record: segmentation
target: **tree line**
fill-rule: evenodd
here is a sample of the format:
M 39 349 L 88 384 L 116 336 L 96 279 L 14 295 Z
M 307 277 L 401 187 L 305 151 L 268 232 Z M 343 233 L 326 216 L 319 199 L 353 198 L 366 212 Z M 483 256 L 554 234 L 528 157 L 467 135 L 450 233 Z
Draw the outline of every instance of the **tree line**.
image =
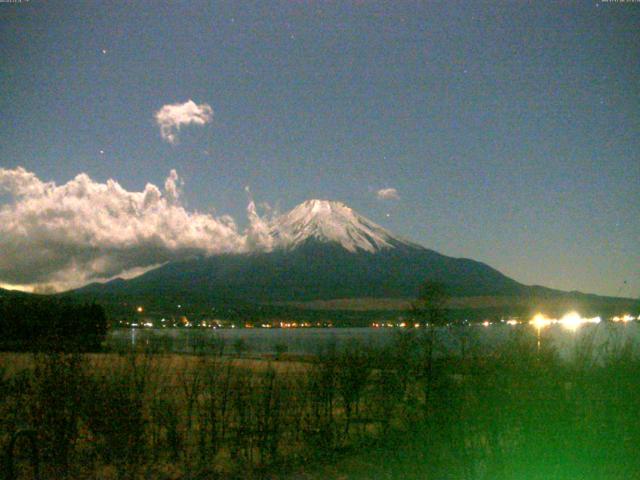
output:
M 0 349 L 18 351 L 93 351 L 100 350 L 108 329 L 107 317 L 102 306 L 94 303 L 89 304 L 79 303 L 66 299 L 24 296 L 16 297 L 0 298 Z

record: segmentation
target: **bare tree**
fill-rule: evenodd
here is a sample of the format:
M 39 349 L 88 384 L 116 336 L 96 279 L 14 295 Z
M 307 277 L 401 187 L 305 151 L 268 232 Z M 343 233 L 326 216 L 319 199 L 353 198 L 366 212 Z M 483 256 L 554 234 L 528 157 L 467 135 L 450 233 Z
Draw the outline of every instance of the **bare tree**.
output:
M 422 363 L 421 368 L 424 379 L 424 404 L 425 414 L 429 412 L 430 398 L 434 383 L 434 358 L 437 328 L 447 325 L 447 306 L 450 296 L 445 285 L 435 281 L 426 281 L 421 287 L 418 296 L 411 306 L 411 315 L 423 329 L 423 333 L 419 336 L 422 347 Z

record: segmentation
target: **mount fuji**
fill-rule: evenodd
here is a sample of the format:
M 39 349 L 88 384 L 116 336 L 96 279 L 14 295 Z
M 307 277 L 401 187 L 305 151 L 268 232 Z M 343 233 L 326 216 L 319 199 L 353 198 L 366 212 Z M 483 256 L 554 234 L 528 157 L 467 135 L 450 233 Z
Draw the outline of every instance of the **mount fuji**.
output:
M 351 299 L 415 299 L 421 285 L 428 280 L 444 283 L 453 297 L 475 299 L 500 298 L 503 306 L 513 301 L 522 305 L 522 298 L 539 298 L 606 299 L 576 292 L 568 293 L 537 286 L 526 286 L 506 276 L 486 264 L 469 259 L 449 257 L 397 236 L 354 211 L 340 201 L 308 200 L 287 213 L 276 217 L 264 225 L 268 247 L 259 251 L 198 257 L 172 262 L 128 280 L 117 279 L 103 284 L 92 284 L 75 291 L 108 302 L 129 300 L 164 298 L 169 302 L 205 305 L 223 304 L 302 304 Z
M 268 222 L 269 248 L 265 251 L 204 256 L 169 263 L 130 280 L 118 280 L 84 287 L 81 291 L 92 292 L 158 295 L 169 293 L 187 297 L 236 299 L 246 301 L 264 302 L 301 301 L 346 298 L 379 297 L 412 298 L 426 279 L 443 282 L 457 295 L 520 294 L 525 287 L 483 263 L 467 259 L 448 257 L 397 236 L 354 211 L 340 201 L 308 200 L 286 213 Z

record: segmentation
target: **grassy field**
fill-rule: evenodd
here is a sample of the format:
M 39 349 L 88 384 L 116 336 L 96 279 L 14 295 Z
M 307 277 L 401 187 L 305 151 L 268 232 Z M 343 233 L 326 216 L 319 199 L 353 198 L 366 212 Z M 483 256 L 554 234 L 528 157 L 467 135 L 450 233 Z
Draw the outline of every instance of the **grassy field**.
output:
M 0 445 L 5 453 L 15 432 L 34 432 L 41 478 L 152 478 L 156 479 L 263 478 L 515 479 L 627 479 L 640 477 L 640 417 L 640 359 L 633 344 L 595 347 L 586 336 L 572 362 L 562 361 L 550 345 L 538 350 L 534 336 L 520 332 L 494 352 L 481 355 L 471 350 L 453 356 L 441 351 L 424 332 L 403 332 L 387 347 L 378 350 L 354 342 L 339 350 L 328 348 L 313 358 L 284 360 L 147 354 L 2 354 L 0 394 Z M 17 438 L 13 468 L 16 478 L 34 478 L 28 435 Z

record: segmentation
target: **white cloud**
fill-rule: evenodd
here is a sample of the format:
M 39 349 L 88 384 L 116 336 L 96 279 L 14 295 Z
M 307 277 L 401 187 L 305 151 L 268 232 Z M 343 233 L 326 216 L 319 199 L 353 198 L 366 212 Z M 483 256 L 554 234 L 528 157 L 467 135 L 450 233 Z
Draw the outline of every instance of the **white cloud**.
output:
M 62 185 L 42 181 L 34 174 L 20 167 L 14 169 L 0 169 L 0 194 L 8 193 L 11 201 L 0 206 L 0 283 L 18 285 L 50 284 L 60 288 L 67 288 L 100 279 L 104 279 L 130 271 L 137 272 L 165 262 L 200 254 L 211 254 L 269 248 L 263 244 L 265 226 L 255 212 L 255 207 L 250 206 L 249 211 L 251 225 L 246 233 L 239 232 L 233 219 L 228 216 L 215 217 L 211 215 L 188 211 L 180 204 L 180 188 L 183 182 L 173 169 L 161 190 L 153 184 L 147 184 L 142 191 L 127 191 L 114 179 L 100 184 L 83 173 Z
M 245 191 L 248 195 L 249 201 L 247 208 L 247 216 L 249 221 L 249 225 L 246 231 L 246 244 L 248 250 L 271 250 L 274 246 L 275 240 L 271 234 L 271 224 L 274 216 L 271 207 L 265 203 L 260 204 L 261 209 L 266 211 L 266 215 L 262 216 L 259 214 L 249 186 L 245 186 Z
M 177 135 L 183 125 L 188 125 L 192 124 L 199 125 L 204 125 L 212 121 L 213 114 L 213 110 L 210 105 L 205 103 L 198 105 L 191 99 L 184 103 L 170 104 L 165 105 L 155 113 L 155 118 L 156 122 L 160 128 L 161 137 L 166 141 L 175 145 L 178 141 Z
M 397 200 L 400 198 L 398 193 L 396 189 L 394 188 L 384 188 L 377 191 L 376 194 L 378 198 L 378 199 L 387 200 Z
M 249 221 L 249 226 L 246 231 L 247 237 L 246 235 L 247 248 L 250 250 L 261 250 L 259 249 L 269 250 L 273 248 L 274 244 L 274 239 L 271 235 L 271 224 L 269 219 L 261 217 L 257 212 L 256 206 L 253 200 L 251 200 L 247 208 L 247 214 Z

